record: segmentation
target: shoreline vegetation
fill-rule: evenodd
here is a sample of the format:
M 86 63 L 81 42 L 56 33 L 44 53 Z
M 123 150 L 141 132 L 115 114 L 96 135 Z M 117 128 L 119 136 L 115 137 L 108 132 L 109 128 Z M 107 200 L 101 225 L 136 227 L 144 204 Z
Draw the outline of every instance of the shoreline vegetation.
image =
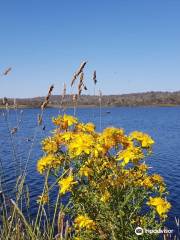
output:
M 101 99 L 102 103 L 102 107 L 120 107 L 127 106 L 131 107 L 142 106 L 147 106 L 151 107 L 156 106 L 163 106 L 167 107 L 176 106 L 180 106 L 180 91 L 172 92 L 155 92 L 151 92 L 135 93 L 116 95 L 102 95 Z M 35 97 L 33 98 L 17 98 L 16 103 L 18 108 L 39 108 L 44 100 L 44 97 Z M 99 102 L 96 100 L 100 97 L 97 95 L 81 95 L 78 100 L 78 107 L 99 107 Z M 47 107 L 54 108 L 59 108 L 62 103 L 61 96 L 59 95 L 53 95 Z M 63 104 L 65 104 L 67 108 L 73 107 L 72 100 L 72 95 L 67 95 L 63 100 Z M 9 108 L 14 108 L 14 98 L 7 98 Z M 3 102 L 3 98 L 0 98 L 0 109 L 6 108 Z

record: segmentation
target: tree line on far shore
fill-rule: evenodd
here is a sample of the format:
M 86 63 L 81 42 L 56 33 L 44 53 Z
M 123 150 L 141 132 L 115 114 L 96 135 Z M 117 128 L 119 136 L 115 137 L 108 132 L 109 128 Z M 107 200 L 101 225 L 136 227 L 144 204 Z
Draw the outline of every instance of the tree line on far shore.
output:
M 99 102 L 101 101 L 101 105 L 104 106 L 160 106 L 167 106 L 180 105 L 180 91 L 176 91 L 178 92 L 151 92 L 139 93 L 135 93 L 116 95 L 104 95 L 100 96 L 86 95 L 79 96 L 77 100 L 79 106 L 99 106 Z M 34 98 L 22 98 L 16 99 L 16 105 L 20 107 L 30 107 L 35 108 L 40 107 L 43 101 L 44 101 L 44 97 L 36 97 Z M 58 107 L 62 105 L 66 107 L 70 107 L 74 105 L 73 104 L 72 95 L 66 95 L 62 102 L 62 100 L 61 96 L 57 95 L 52 95 L 49 103 L 49 107 Z M 14 106 L 14 99 L 12 98 L 7 99 L 7 97 L 5 102 L 10 106 Z M 2 97 L 0 100 L 0 107 L 4 107 L 4 100 Z

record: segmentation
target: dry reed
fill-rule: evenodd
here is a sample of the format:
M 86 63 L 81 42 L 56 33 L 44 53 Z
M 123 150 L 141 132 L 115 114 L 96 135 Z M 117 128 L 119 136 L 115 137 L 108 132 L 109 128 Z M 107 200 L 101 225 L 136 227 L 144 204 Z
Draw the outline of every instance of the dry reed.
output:
M 3 73 L 4 76 L 8 75 L 11 71 L 13 69 L 10 67 L 6 69 Z
M 43 120 L 43 114 L 44 110 L 47 106 L 49 103 L 50 98 L 52 94 L 53 88 L 54 90 L 54 85 L 51 85 L 49 88 L 47 96 L 46 96 L 44 101 L 41 105 L 41 114 L 38 115 L 38 125 L 41 125 Z
M 74 73 L 71 83 L 71 87 L 74 85 L 75 81 L 77 78 L 82 72 L 84 68 L 87 63 L 87 61 L 83 61 L 85 62 L 82 62 L 78 70 Z
M 43 111 L 45 109 L 49 102 L 52 92 L 54 88 L 54 85 L 51 85 L 48 91 L 48 95 L 46 97 L 44 102 L 42 103 L 41 108 Z
M 95 86 L 97 82 L 96 73 L 96 69 L 93 73 L 93 79 Z

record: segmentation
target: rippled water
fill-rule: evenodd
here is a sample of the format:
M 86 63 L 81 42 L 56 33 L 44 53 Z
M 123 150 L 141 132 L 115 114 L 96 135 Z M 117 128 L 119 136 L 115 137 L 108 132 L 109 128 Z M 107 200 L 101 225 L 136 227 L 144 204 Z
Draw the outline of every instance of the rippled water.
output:
M 180 107 L 122 107 L 120 108 L 103 108 L 101 117 L 102 119 L 102 125 L 101 127 L 99 109 L 87 108 L 82 108 L 77 110 L 77 115 L 83 122 L 92 121 L 97 125 L 97 129 L 103 128 L 109 126 L 123 127 L 127 133 L 136 130 L 144 131 L 149 134 L 155 139 L 154 152 L 151 158 L 149 158 L 148 163 L 153 167 L 151 171 L 157 172 L 163 176 L 168 187 L 170 194 L 168 197 L 172 205 L 172 207 L 168 221 L 168 226 L 173 226 L 174 218 L 175 216 L 180 218 Z M 23 165 L 27 158 L 32 144 L 32 137 L 37 136 L 29 158 L 27 183 L 33 192 L 31 190 L 32 213 L 35 206 L 35 201 L 40 189 L 42 185 L 42 178 L 36 171 L 36 161 L 42 154 L 40 146 L 40 140 L 44 137 L 50 134 L 50 132 L 53 128 L 50 117 L 58 115 L 58 109 L 46 109 L 44 116 L 45 126 L 46 127 L 44 131 L 35 129 L 37 119 L 38 109 L 24 109 L 20 130 L 13 136 L 14 149 L 12 149 L 11 139 L 8 133 L 7 128 L 15 127 L 16 120 L 18 116 L 14 110 L 9 110 L 9 127 L 3 116 L 3 110 L 0 110 L 0 158 L 2 161 L 4 172 L 0 169 L 1 177 L 4 173 L 4 183 L 9 190 L 9 194 L 14 185 L 15 167 L 15 159 L 11 156 L 15 155 L 16 160 L 16 169 L 19 164 Z M 67 113 L 73 113 L 73 109 L 68 109 Z

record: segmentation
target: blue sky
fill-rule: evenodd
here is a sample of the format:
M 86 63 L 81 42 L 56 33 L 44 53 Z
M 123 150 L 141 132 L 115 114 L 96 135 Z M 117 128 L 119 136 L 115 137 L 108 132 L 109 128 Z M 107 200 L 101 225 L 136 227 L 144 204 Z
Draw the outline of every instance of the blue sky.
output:
M 3 72 L 7 67 L 11 66 L 13 70 L 8 76 L 0 79 L 0 97 L 22 97 L 41 96 L 46 94 L 49 85 L 54 83 L 55 87 L 54 95 L 60 93 L 64 82 L 68 83 L 68 92 L 72 91 L 69 87 L 71 78 L 74 72 L 82 60 L 87 60 L 88 64 L 85 73 L 89 94 L 93 94 L 93 87 L 91 77 L 94 68 L 97 72 L 98 86 L 104 94 L 117 94 L 135 92 L 166 90 L 173 91 L 180 90 L 180 0 L 174 0 L 85 0 L 31 0 L 27 1 L 23 0 L 1 0 L 0 29 L 0 72 Z

